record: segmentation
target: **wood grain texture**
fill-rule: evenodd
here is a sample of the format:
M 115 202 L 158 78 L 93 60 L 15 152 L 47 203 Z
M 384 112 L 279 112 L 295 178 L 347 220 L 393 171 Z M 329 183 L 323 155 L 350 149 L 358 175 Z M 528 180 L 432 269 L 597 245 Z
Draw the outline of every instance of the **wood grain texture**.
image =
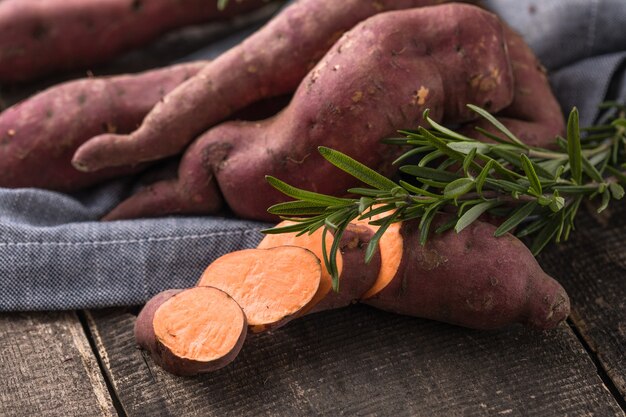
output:
M 617 202 L 611 213 L 595 218 L 586 213 L 581 214 L 576 224 L 577 228 L 568 242 L 550 247 L 539 259 L 546 271 L 558 279 L 568 292 L 572 301 L 572 321 L 598 358 L 609 377 L 626 401 L 626 245 L 626 205 Z
M 261 415 L 308 416 L 375 415 L 388 416 L 623 416 L 621 410 L 598 376 L 595 367 L 569 327 L 564 324 L 551 333 L 534 333 L 517 326 L 501 332 L 480 332 L 428 321 L 384 313 L 364 306 L 354 307 L 308 316 L 271 333 L 251 337 L 234 363 L 214 373 L 191 378 L 175 377 L 162 371 L 146 354 L 136 348 L 132 333 L 135 316 L 119 310 L 93 312 L 88 315 L 88 321 L 108 375 L 128 416 L 257 416 Z
M 49 313 L 0 314 L 0 416 L 64 416 L 68 417 L 79 416 L 93 417 L 100 416 L 117 416 L 94 354 L 86 338 L 82 327 L 76 315 L 68 312 Z

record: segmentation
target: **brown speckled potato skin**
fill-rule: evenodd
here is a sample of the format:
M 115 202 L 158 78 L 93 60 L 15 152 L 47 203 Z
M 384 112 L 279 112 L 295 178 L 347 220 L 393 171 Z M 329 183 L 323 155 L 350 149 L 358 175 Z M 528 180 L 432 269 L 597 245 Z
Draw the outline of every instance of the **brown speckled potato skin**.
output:
M 27 81 L 53 72 L 83 68 L 109 60 L 120 53 L 145 44 L 168 30 L 187 25 L 213 20 L 223 20 L 244 12 L 256 9 L 267 3 L 263 0 L 230 1 L 226 9 L 220 13 L 216 1 L 198 0 L 100 0 L 96 1 L 76 0 L 1 0 L 0 5 L 0 84 Z
M 79 169 L 93 171 L 108 166 L 132 165 L 144 161 L 163 158 L 180 152 L 199 135 L 236 111 L 262 99 L 293 92 L 307 73 L 321 58 L 341 35 L 359 22 L 380 12 L 434 5 L 446 0 L 300 0 L 287 8 L 265 26 L 236 47 L 223 54 L 202 70 L 198 75 L 179 87 L 154 108 L 139 128 L 129 136 L 111 135 L 104 134 L 93 139 L 79 149 L 74 158 L 74 163 Z
M 190 376 L 202 373 L 210 372 L 221 368 L 232 362 L 240 352 L 247 334 L 247 327 L 244 315 L 244 324 L 242 328 L 241 334 L 234 348 L 226 355 L 216 360 L 208 362 L 201 362 L 179 357 L 161 343 L 158 340 L 154 332 L 153 322 L 154 316 L 159 307 L 164 303 L 186 289 L 171 289 L 158 294 L 148 301 L 138 316 L 135 325 L 134 331 L 137 344 L 143 349 L 147 350 L 155 362 L 165 370 L 173 374 L 181 376 Z
M 207 62 L 201 61 L 193 63 L 183 64 L 133 75 L 81 79 L 57 85 L 7 109 L 0 116 L 0 187 L 14 188 L 23 187 L 34 187 L 65 191 L 72 191 L 89 186 L 110 178 L 137 171 L 138 167 L 113 168 L 91 173 L 79 172 L 71 166 L 73 152 L 84 142 L 94 135 L 109 130 L 124 132 L 131 131 L 163 96 L 201 69 Z
M 217 187 L 233 212 L 244 219 L 276 220 L 265 209 L 285 198 L 265 182 L 264 175 L 273 175 L 297 187 L 333 195 L 341 194 L 356 183 L 350 175 L 337 173 L 317 152 L 317 147 L 323 145 L 346 153 L 383 174 L 391 173 L 391 162 L 402 149 L 380 143 L 381 138 L 394 135 L 400 126 L 414 127 L 421 123 L 423 110 L 431 108 L 431 117 L 439 121 L 464 122 L 476 116 L 465 107 L 465 103 L 473 103 L 497 111 L 509 105 L 513 98 L 513 80 L 500 21 L 494 15 L 474 6 L 453 4 L 378 14 L 362 22 L 345 34 L 303 80 L 288 107 L 273 118 L 260 122 L 228 122 L 211 129 L 188 148 L 181 161 L 177 180 L 157 183 L 127 200 L 105 217 L 109 220 L 170 214 L 155 202 L 162 194 L 177 200 L 177 213 L 208 213 L 220 198 Z
M 551 329 L 566 318 L 570 309 L 569 298 L 560 284 L 544 272 L 526 246 L 514 236 L 508 234 L 500 238 L 493 237 L 496 227 L 484 222 L 475 222 L 458 234 L 452 231 L 431 238 L 423 247 L 419 242 L 418 222 L 405 222 L 401 229 L 405 248 L 399 269 L 392 282 L 379 293 L 364 302 L 377 308 L 396 313 L 426 318 L 482 330 L 501 328 L 512 323 L 521 323 L 540 330 Z M 432 231 L 447 219 L 443 216 L 430 227 Z

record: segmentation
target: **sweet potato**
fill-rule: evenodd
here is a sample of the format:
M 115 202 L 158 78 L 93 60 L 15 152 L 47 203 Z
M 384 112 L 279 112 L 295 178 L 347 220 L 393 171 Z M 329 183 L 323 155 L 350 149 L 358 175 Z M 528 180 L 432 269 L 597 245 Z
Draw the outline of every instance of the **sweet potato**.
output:
M 564 134 L 565 124 L 564 119 L 559 103 L 551 91 L 545 70 L 523 38 L 509 27 L 505 27 L 507 46 L 515 81 L 514 88 L 514 100 L 510 105 L 497 114 L 498 119 L 521 140 L 529 145 L 550 148 L 556 146 L 556 136 Z M 480 127 L 495 134 L 499 134 L 490 123 L 483 120 L 469 124 L 460 131 L 470 136 L 485 139 L 475 131 L 475 127 Z
M 446 0 L 378 0 L 374 1 L 352 0 L 337 1 L 327 0 L 301 0 L 288 8 L 241 44 L 225 53 L 208 65 L 197 75 L 171 93 L 151 111 L 140 127 L 130 135 L 105 134 L 94 138 L 80 148 L 73 159 L 77 169 L 92 171 L 112 166 L 133 165 L 139 162 L 158 159 L 181 152 L 186 145 L 207 129 L 239 109 L 264 98 L 293 92 L 307 73 L 342 34 L 362 20 L 383 11 L 405 9 L 442 3 Z M 419 43 L 426 32 L 421 30 L 415 39 Z M 402 45 L 391 46 L 396 53 L 402 50 Z M 437 46 L 430 40 L 430 48 Z
M 405 222 L 401 228 L 404 249 L 401 262 L 392 280 L 378 293 L 362 301 L 377 308 L 401 314 L 422 317 L 478 329 L 497 329 L 516 322 L 541 330 L 551 329 L 566 318 L 569 313 L 569 298 L 561 285 L 543 271 L 526 246 L 514 236 L 508 234 L 500 238 L 494 238 L 495 226 L 488 223 L 476 222 L 458 234 L 451 231 L 432 238 L 422 247 L 419 242 L 418 222 Z M 433 226 L 441 225 L 446 220 L 443 216 Z
M 322 232 L 321 228 L 305 240 L 290 234 L 270 235 L 258 246 L 273 248 L 233 252 L 215 261 L 223 265 L 209 266 L 196 288 L 207 289 L 204 285 L 215 284 L 238 300 L 250 322 L 251 316 L 276 314 L 283 325 L 285 317 L 291 318 L 332 308 L 343 307 L 357 300 L 377 308 L 401 314 L 431 319 L 476 329 L 491 330 L 518 323 L 540 330 L 553 329 L 569 315 L 569 298 L 559 283 L 544 273 L 528 249 L 512 235 L 494 238 L 495 227 L 477 220 L 458 234 L 450 230 L 440 235 L 433 235 L 425 245 L 419 243 L 419 221 L 408 221 L 398 225 L 398 233 L 390 234 L 387 242 L 392 249 L 382 253 L 382 259 L 368 264 L 364 263 L 364 251 L 374 231 L 365 224 L 351 224 L 343 238 L 340 255 L 342 265 L 339 294 L 332 292 L 311 298 L 311 291 L 304 298 L 299 291 L 284 291 L 285 285 L 278 283 L 274 275 L 282 277 L 297 276 L 298 285 L 292 287 L 315 287 L 319 282 L 319 272 L 302 274 L 300 270 L 312 253 L 321 253 Z M 140 346 L 152 352 L 162 352 L 157 336 L 165 325 L 159 322 L 160 317 L 167 317 L 169 329 L 201 327 L 208 313 L 203 311 L 196 315 L 189 303 L 182 303 L 184 308 L 171 308 L 160 316 L 153 311 L 173 294 L 185 294 L 174 290 L 156 296 L 144 307 L 136 324 L 136 338 Z M 183 374 L 208 371 L 212 368 L 171 366 L 181 355 L 153 355 L 158 363 L 171 372 Z M 292 270 L 274 267 L 275 258 L 270 261 L 258 259 L 250 269 L 250 255 L 270 251 L 279 256 L 291 251 L 295 256 L 304 255 L 300 262 L 288 255 L 285 262 Z M 224 339 L 206 337 L 198 342 L 200 351 L 216 351 Z M 217 321 L 223 307 L 216 301 L 211 319 Z M 275 287 L 270 291 L 258 291 L 259 279 L 267 279 L 266 287 Z M 381 269 L 386 257 L 399 258 L 401 262 L 391 261 L 385 273 Z M 434 222 L 435 227 L 448 221 L 447 215 L 441 214 Z M 283 243 L 302 245 L 306 250 L 294 251 L 295 246 L 279 246 Z M 302 301 L 307 298 L 311 299 L 304 309 Z M 262 326 L 252 330 L 261 331 L 270 328 Z M 305 283 L 308 278 L 313 285 Z M 223 321 L 232 321 L 228 316 Z M 235 358 L 229 354 L 228 360 Z
M 104 218 L 109 220 L 163 215 L 173 213 L 210 213 L 221 200 L 218 189 L 232 210 L 240 217 L 268 220 L 267 207 L 281 200 L 281 196 L 264 182 L 264 175 L 271 175 L 284 179 L 295 186 L 333 195 L 341 193 L 354 184 L 354 179 L 347 175 L 329 178 L 316 147 L 323 145 L 347 153 L 379 172 L 391 172 L 391 162 L 401 149 L 379 143 L 382 137 L 394 135 L 397 129 L 421 123 L 423 109 L 430 108 L 433 119 L 457 123 L 469 121 L 476 116 L 465 107 L 465 103 L 472 103 L 498 111 L 511 103 L 513 81 L 501 25 L 495 16 L 474 6 L 455 4 L 383 13 L 362 22 L 343 36 L 302 82 L 288 107 L 276 116 L 261 122 L 226 122 L 210 130 L 191 145 L 181 160 L 177 180 L 156 183 L 122 203 Z
M 168 92 L 195 73 L 205 65 L 204 60 L 146 72 L 141 74 L 85 79 L 69 82 L 52 87 L 0 113 L 0 187 L 14 188 L 21 187 L 36 187 L 64 191 L 72 191 L 95 184 L 109 178 L 136 171 L 139 167 L 125 167 L 108 169 L 91 173 L 76 171 L 71 164 L 71 158 L 78 146 L 94 135 L 104 131 L 128 132 L 135 128 L 154 105 Z
M 177 375 L 189 375 L 216 370 L 233 361 L 243 345 L 247 332 L 246 317 L 240 307 L 229 295 L 218 289 L 207 287 L 196 287 L 184 290 L 177 289 L 164 291 L 151 299 L 142 310 L 137 319 L 135 327 L 135 337 L 138 344 L 149 352 L 154 360 L 167 371 Z
M 424 246 L 419 243 L 419 221 L 397 223 L 397 232 L 385 233 L 386 241 L 380 242 L 381 256 L 381 264 L 358 265 L 363 271 L 369 268 L 376 270 L 378 278 L 361 297 L 360 301 L 381 309 L 401 314 L 427 318 L 477 329 L 497 329 L 516 322 L 541 330 L 552 329 L 569 315 L 569 298 L 561 285 L 543 271 L 526 246 L 510 233 L 500 238 L 493 237 L 496 227 L 488 223 L 477 221 L 458 234 L 452 231 L 432 236 Z M 321 241 L 293 239 L 293 235 L 287 234 L 266 237 L 259 246 L 278 245 L 282 242 L 300 244 L 312 251 L 320 251 Z M 448 220 L 448 216 L 442 214 L 433 224 L 434 229 Z M 388 266 L 385 271 L 381 268 L 386 262 Z M 366 226 L 360 222 L 359 227 L 376 227 Z M 365 257 L 361 249 L 361 260 Z M 320 310 L 312 307 L 311 312 Z
M 320 260 L 309 250 L 294 246 L 282 246 L 277 248 L 263 249 L 251 249 L 230 253 L 219 258 L 206 268 L 197 285 L 218 288 L 230 294 L 244 310 L 251 331 L 257 332 L 280 327 L 292 319 L 313 299 L 319 287 L 321 276 Z
M 37 0 L 2 0 L 0 4 L 0 84 L 29 80 L 52 72 L 82 68 L 104 62 L 118 54 L 146 43 L 167 31 L 182 26 L 213 20 L 225 19 L 241 13 L 266 5 L 266 0 L 250 0 L 230 1 L 226 9 L 219 12 L 216 1 L 198 0 L 109 0 L 100 1 L 66 0 L 41 1 Z

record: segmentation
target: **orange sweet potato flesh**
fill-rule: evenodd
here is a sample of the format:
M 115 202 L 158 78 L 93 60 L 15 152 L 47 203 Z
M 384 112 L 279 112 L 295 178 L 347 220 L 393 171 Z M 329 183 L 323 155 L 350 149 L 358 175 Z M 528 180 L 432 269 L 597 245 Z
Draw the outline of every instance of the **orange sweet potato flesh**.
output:
M 374 285 L 381 267 L 381 256 L 378 252 L 369 263 L 365 264 L 365 250 L 374 233 L 372 229 L 363 225 L 350 224 L 343 233 L 339 246 L 337 257 L 339 291 L 332 291 L 332 279 L 324 263 L 322 261 L 322 278 L 317 292 L 313 298 L 297 315 L 301 316 L 310 313 L 347 306 L 360 300 L 366 292 Z M 273 234 L 268 235 L 258 244 L 258 249 L 293 245 L 307 249 L 313 253 L 321 260 L 323 259 L 322 238 L 324 229 L 319 229 L 312 234 L 307 234 L 299 236 L 295 233 Z M 326 239 L 327 248 L 331 247 L 333 239 L 332 234 L 328 233 Z M 293 223 L 285 220 L 275 227 L 284 227 Z
M 243 345 L 247 331 L 246 318 L 241 308 L 229 295 L 218 289 L 209 287 L 196 287 L 184 290 L 168 290 L 153 297 L 140 312 L 135 327 L 135 337 L 140 346 L 149 351 L 154 360 L 167 371 L 179 375 L 191 375 L 217 370 L 233 361 Z
M 259 122 L 229 122 L 219 125 L 197 139 L 186 151 L 180 163 L 177 180 L 154 184 L 123 202 L 106 216 L 106 220 L 167 215 L 169 207 L 175 206 L 177 213 L 208 213 L 223 198 L 237 216 L 253 219 L 276 220 L 265 209 L 285 198 L 265 182 L 264 175 L 273 175 L 297 187 L 333 195 L 341 194 L 357 183 L 348 174 L 328 175 L 328 166 L 317 152 L 317 147 L 322 145 L 344 152 L 385 175 L 394 170 L 390 163 L 402 149 L 380 143 L 381 138 L 395 135 L 398 128 L 421 124 L 423 110 L 431 108 L 431 117 L 438 121 L 461 122 L 472 120 L 476 115 L 465 107 L 465 103 L 473 103 L 496 111 L 507 107 L 513 98 L 513 80 L 501 23 L 495 16 L 474 6 L 451 4 L 438 6 L 383 13 L 362 22 L 343 36 L 302 82 L 288 107 L 275 117 Z M 170 202 L 168 206 L 154 203 L 166 194 Z M 358 56 L 359 65 L 353 65 Z
M 137 130 L 130 135 L 105 134 L 96 137 L 81 147 L 74 157 L 74 165 L 81 170 L 92 171 L 112 166 L 133 165 L 141 162 L 163 158 L 180 152 L 197 136 L 236 111 L 264 98 L 293 92 L 307 73 L 328 50 L 341 35 L 362 20 L 381 12 L 433 5 L 445 2 L 444 0 L 301 0 L 292 5 L 241 44 L 225 53 L 208 65 L 197 75 L 168 95 L 166 99 L 157 105 Z M 396 45 L 398 51 L 402 50 L 402 45 Z
M 209 265 L 200 278 L 198 285 L 218 288 L 231 295 L 244 310 L 251 330 L 257 332 L 282 326 L 292 319 L 313 299 L 320 285 L 321 267 L 319 259 L 309 250 L 294 246 L 282 246 L 277 248 L 263 249 L 251 249 L 233 252 L 219 258 Z
M 162 97 L 202 68 L 207 62 L 200 61 L 145 72 L 140 74 L 82 79 L 59 84 L 5 110 L 0 116 L 0 187 L 12 188 L 25 187 L 35 187 L 63 191 L 73 191 L 90 186 L 111 178 L 137 171 L 143 167 L 131 167 L 113 168 L 91 173 L 79 172 L 71 166 L 71 159 L 74 151 L 93 135 L 106 131 L 130 132 Z
M 263 0 L 230 1 L 225 10 L 219 12 L 216 1 L 196 0 L 106 0 L 95 1 L 74 0 L 2 0 L 0 4 L 0 84 L 27 81 L 53 72 L 83 68 L 105 62 L 120 53 L 145 44 L 168 30 L 187 25 L 213 20 L 223 20 L 238 14 L 258 8 L 267 3 Z

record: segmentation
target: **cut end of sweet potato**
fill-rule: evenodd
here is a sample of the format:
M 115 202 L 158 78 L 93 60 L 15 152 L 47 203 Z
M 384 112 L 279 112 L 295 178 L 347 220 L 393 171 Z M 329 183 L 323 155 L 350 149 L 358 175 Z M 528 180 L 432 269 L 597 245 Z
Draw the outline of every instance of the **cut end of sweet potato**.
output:
M 149 351 L 154 360 L 167 371 L 177 375 L 192 375 L 216 370 L 225 366 L 234 360 L 242 347 L 247 333 L 247 321 L 242 309 L 229 295 L 219 289 L 208 287 L 195 287 L 184 290 L 169 290 L 159 294 L 147 303 L 138 318 L 135 328 L 135 334 L 138 345 Z
M 246 324 L 246 320 L 242 310 L 236 302 L 227 294 L 220 290 L 209 287 L 195 287 L 181 292 L 167 300 L 156 310 L 153 321 L 154 330 L 157 341 L 179 358 L 202 362 L 212 362 L 226 357 L 236 348 L 239 343 Z
M 250 249 L 229 253 L 217 259 L 203 273 L 198 285 L 218 288 L 231 295 L 243 309 L 251 330 L 257 332 L 281 326 L 293 318 L 308 304 L 318 291 L 321 277 L 321 267 L 319 259 L 309 250 L 293 246 L 283 246 L 269 249 Z

